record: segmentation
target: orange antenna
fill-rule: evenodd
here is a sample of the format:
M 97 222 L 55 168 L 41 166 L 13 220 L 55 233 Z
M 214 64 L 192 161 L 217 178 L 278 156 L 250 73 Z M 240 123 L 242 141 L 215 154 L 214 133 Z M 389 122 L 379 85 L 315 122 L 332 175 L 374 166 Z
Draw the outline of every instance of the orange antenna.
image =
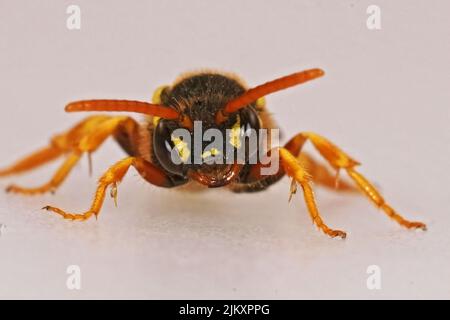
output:
M 165 119 L 171 119 L 178 120 L 183 127 L 192 129 L 193 124 L 190 118 L 181 114 L 173 108 L 161 105 L 153 104 L 145 102 L 125 100 L 85 100 L 69 103 L 65 109 L 68 112 L 93 111 L 125 112 L 133 112 L 148 115 L 159 117 Z
M 258 99 L 272 93 L 283 90 L 296 85 L 315 79 L 324 75 L 324 71 L 320 69 L 311 69 L 296 73 L 271 81 L 248 90 L 242 95 L 231 101 L 221 110 L 216 115 L 216 123 L 219 124 L 223 122 L 227 119 L 229 114 L 237 111 L 254 102 Z
M 174 109 L 166 106 L 151 104 L 146 102 L 123 100 L 84 100 L 70 103 L 66 106 L 65 110 L 68 112 L 93 111 L 127 112 L 132 112 L 155 116 L 167 119 L 177 119 L 180 117 L 180 113 Z

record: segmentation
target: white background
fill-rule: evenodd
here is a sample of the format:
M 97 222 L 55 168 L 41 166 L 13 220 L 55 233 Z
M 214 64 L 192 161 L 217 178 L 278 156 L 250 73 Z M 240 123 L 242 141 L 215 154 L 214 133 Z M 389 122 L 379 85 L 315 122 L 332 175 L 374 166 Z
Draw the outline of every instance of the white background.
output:
M 62 109 L 68 101 L 89 98 L 117 98 L 149 100 L 155 86 L 171 82 L 179 73 L 208 67 L 238 73 L 252 86 L 305 68 L 320 67 L 326 71 L 326 77 L 303 86 L 272 95 L 266 101 L 287 138 L 300 131 L 315 131 L 329 138 L 362 163 L 361 171 L 380 185 L 387 199 L 405 216 L 428 223 L 428 232 L 403 230 L 361 196 L 337 193 L 322 189 L 317 190 L 320 208 L 328 225 L 348 231 L 347 240 L 329 239 L 313 227 L 300 196 L 288 205 L 289 180 L 284 180 L 264 193 L 235 195 L 220 189 L 196 195 L 152 188 L 131 171 L 119 189 L 119 209 L 108 199 L 98 221 L 74 223 L 38 210 L 48 203 L 74 211 L 88 209 L 96 180 L 88 176 L 87 160 L 83 161 L 56 195 L 28 198 L 0 193 L 0 223 L 6 225 L 0 238 L 0 298 L 408 298 L 450 298 L 450 225 L 449 168 L 450 36 L 449 1 L 188 1 L 8 1 L 0 0 L 0 166 L 5 166 L 22 155 L 46 144 L 50 135 L 64 130 L 86 115 L 67 115 Z M 125 155 L 111 140 L 94 157 L 95 177 Z M 13 182 L 34 186 L 46 181 L 58 165 L 54 164 L 32 174 L 0 181 L 2 188 Z M 372 32 L 366 28 L 366 9 L 372 3 L 382 7 L 382 30 Z M 80 32 L 66 29 L 66 7 L 73 3 L 81 7 L 82 23 Z M 381 267 L 382 290 L 369 291 L 366 286 L 366 268 L 373 263 Z M 82 274 L 82 291 L 68 291 L 66 267 L 79 264 Z

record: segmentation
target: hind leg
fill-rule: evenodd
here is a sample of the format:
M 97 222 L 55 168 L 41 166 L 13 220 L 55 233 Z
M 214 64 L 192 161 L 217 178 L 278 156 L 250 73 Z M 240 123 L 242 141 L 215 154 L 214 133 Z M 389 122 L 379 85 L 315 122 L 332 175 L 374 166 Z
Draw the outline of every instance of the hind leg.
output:
M 89 118 L 79 124 L 65 134 L 57 136 L 53 139 L 53 145 L 58 147 L 61 153 L 69 153 L 65 161 L 50 180 L 50 181 L 38 187 L 28 188 L 12 185 L 7 188 L 7 191 L 17 193 L 28 195 L 42 194 L 48 192 L 54 192 L 65 180 L 85 152 L 89 155 L 97 150 L 109 136 L 116 134 L 121 130 L 125 130 L 125 128 L 133 128 L 137 127 L 137 123 L 129 117 L 111 117 L 99 116 Z M 29 169 L 35 168 L 29 166 Z M 30 161 L 30 158 L 25 160 Z

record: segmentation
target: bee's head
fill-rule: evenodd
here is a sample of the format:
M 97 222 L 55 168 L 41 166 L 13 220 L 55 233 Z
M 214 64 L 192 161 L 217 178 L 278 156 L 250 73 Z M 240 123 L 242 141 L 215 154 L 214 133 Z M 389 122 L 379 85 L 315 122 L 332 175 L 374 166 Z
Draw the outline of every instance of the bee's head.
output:
M 173 174 L 193 179 L 210 187 L 224 186 L 237 178 L 242 164 L 248 163 L 249 157 L 257 152 L 256 145 L 249 144 L 249 139 L 257 138 L 260 127 L 260 120 L 255 110 L 250 107 L 239 111 L 232 115 L 223 123 L 217 124 L 213 117 L 207 115 L 202 118 L 198 118 L 194 120 L 192 127 L 186 128 L 176 121 L 163 119 L 159 120 L 153 132 L 153 150 L 162 167 Z
M 236 80 L 230 77 L 219 74 L 205 73 L 184 78 L 173 86 L 159 88 L 155 93 L 153 101 L 173 107 L 180 113 L 182 121 L 162 119 L 157 122 L 153 136 L 153 150 L 161 165 L 166 170 L 174 174 L 193 179 L 210 187 L 216 187 L 226 185 L 238 176 L 241 166 L 245 161 L 237 162 L 237 152 L 246 145 L 241 133 L 253 128 L 256 133 L 260 127 L 260 120 L 254 107 L 255 103 L 246 108 L 233 113 L 226 121 L 220 122 L 216 121 L 216 114 L 222 110 L 227 103 L 245 93 L 245 88 Z

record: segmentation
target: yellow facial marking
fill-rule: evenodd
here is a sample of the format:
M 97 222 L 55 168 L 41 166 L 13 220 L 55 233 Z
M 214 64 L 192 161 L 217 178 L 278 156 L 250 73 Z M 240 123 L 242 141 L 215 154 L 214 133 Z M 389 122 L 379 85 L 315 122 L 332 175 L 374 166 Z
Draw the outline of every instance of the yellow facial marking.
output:
M 230 144 L 234 146 L 235 148 L 239 149 L 241 146 L 241 127 L 240 118 L 241 117 L 237 116 L 237 120 L 236 122 L 231 129 L 229 134 L 230 136 Z
M 262 107 L 266 105 L 266 102 L 265 97 L 260 97 L 262 98 L 258 98 L 256 101 L 256 106 L 258 107 Z
M 155 116 L 153 116 L 152 120 L 154 128 L 155 127 L 157 126 L 160 119 L 160 117 Z
M 168 88 L 170 86 L 164 85 L 160 86 L 154 91 L 152 98 L 152 103 L 155 104 L 161 104 L 161 93 L 162 93 L 164 89 Z M 153 126 L 156 127 L 160 119 L 160 117 L 153 116 L 155 117 L 152 118 Z
M 216 148 L 211 148 L 210 150 L 203 152 L 202 157 L 203 159 L 207 158 L 211 156 L 215 156 L 220 154 L 220 151 Z
M 171 139 L 175 146 L 176 150 L 177 150 L 179 155 L 182 162 L 185 163 L 187 162 L 191 154 L 189 149 L 187 143 L 180 139 L 180 138 L 173 136 L 171 136 Z

